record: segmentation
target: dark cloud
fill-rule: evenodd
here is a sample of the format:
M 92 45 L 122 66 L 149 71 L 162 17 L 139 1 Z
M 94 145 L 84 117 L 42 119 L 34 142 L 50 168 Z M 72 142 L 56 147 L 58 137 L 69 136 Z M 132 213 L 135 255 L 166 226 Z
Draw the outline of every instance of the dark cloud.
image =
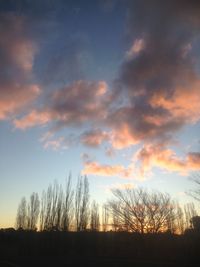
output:
M 40 89 L 37 84 L 32 83 L 32 70 L 34 62 L 34 58 L 37 51 L 37 46 L 33 40 L 29 38 L 26 34 L 25 28 L 26 20 L 24 17 L 20 17 L 9 13 L 7 14 L 0 14 L 0 59 L 1 57 L 0 64 L 0 120 L 3 120 L 9 118 L 9 116 L 15 115 L 34 100 L 40 93 Z
M 108 141 L 110 138 L 108 132 L 103 131 L 100 129 L 93 129 L 89 131 L 87 131 L 81 135 L 81 142 L 86 145 L 92 147 L 97 147 L 101 145 L 104 141 Z
M 39 110 L 34 110 L 24 117 L 18 120 L 15 120 L 15 126 L 18 128 L 24 129 L 38 125 L 43 125 L 47 123 L 53 123 L 53 127 L 58 129 L 67 126 L 71 125 L 76 126 L 80 126 L 83 124 L 92 124 L 97 121 L 102 121 L 107 116 L 106 101 L 105 96 L 107 89 L 106 83 L 102 81 L 98 82 L 82 81 L 77 81 L 61 89 L 56 90 L 52 93 L 50 95 L 43 108 Z
M 130 134 L 137 140 L 148 140 L 152 138 L 168 138 L 174 131 L 179 129 L 185 124 L 191 121 L 196 121 L 200 118 L 199 109 L 199 93 L 200 77 L 195 68 L 195 62 L 191 52 L 194 38 L 199 36 L 200 16 L 200 3 L 197 1 L 144 1 L 137 0 L 133 1 L 129 1 L 128 27 L 129 38 L 133 40 L 133 44 L 128 53 L 128 57 L 122 65 L 119 78 L 117 82 L 119 89 L 115 91 L 118 96 L 127 98 L 126 105 L 117 109 L 111 116 L 109 121 L 112 123 L 114 128 L 119 128 L 122 124 L 122 128 L 126 125 Z M 194 100 L 193 106 L 187 103 Z

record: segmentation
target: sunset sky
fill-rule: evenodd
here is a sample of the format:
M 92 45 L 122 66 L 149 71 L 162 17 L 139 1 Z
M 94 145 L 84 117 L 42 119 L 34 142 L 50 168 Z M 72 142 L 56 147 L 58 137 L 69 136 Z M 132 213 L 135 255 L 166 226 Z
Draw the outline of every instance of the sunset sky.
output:
M 183 203 L 194 201 L 185 192 L 195 186 L 188 178 L 200 168 L 200 1 L 187 0 L 126 0 L 37 0 L 0 0 L 0 187 L 0 227 L 13 226 L 18 204 L 22 196 L 28 197 L 33 191 L 39 193 L 55 180 L 64 185 L 66 177 L 71 172 L 75 184 L 78 175 L 87 174 L 90 186 L 90 197 L 102 203 L 111 197 L 110 188 L 122 188 L 126 186 L 151 188 L 170 193 L 172 197 Z

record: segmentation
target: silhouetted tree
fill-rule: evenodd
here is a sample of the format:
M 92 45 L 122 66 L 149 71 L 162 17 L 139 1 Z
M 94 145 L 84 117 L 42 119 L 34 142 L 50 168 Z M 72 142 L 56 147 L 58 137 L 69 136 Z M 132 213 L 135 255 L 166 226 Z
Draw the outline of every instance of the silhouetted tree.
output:
M 77 231 L 81 231 L 86 230 L 87 226 L 89 222 L 89 185 L 87 177 L 85 175 L 84 179 L 83 177 L 79 177 L 77 183 L 75 197 L 75 217 L 76 229 Z
M 96 202 L 95 199 L 92 203 L 91 208 L 90 223 L 90 227 L 91 231 L 99 231 L 100 227 L 99 211 L 99 206 Z
M 175 218 L 171 218 L 173 209 L 173 204 L 169 195 L 159 192 L 155 192 L 149 193 L 145 190 L 141 188 L 135 189 L 128 189 L 123 190 L 116 189 L 112 190 L 115 197 L 114 200 L 109 201 L 110 210 L 121 230 L 122 229 L 142 233 L 156 233 L 161 231 L 165 231 L 169 229 L 169 217 L 172 221 Z M 116 224 L 116 222 L 112 223 Z
M 28 209 L 27 214 L 27 228 L 30 230 L 36 230 L 37 228 L 37 223 L 39 214 L 40 204 L 39 198 L 37 193 L 33 192 L 30 197 L 30 199 L 27 208 Z
M 191 225 L 195 231 L 196 231 L 200 232 L 200 216 L 195 216 L 190 219 Z
M 184 205 L 185 221 L 185 228 L 187 229 L 191 227 L 191 218 L 197 216 L 197 214 L 194 203 L 188 203 Z
M 45 230 L 46 224 L 45 225 L 46 220 L 47 204 L 46 193 L 43 189 L 41 200 L 40 207 L 40 231 L 41 231 Z
M 63 200 L 64 200 L 63 206 L 62 217 L 62 229 L 66 231 L 69 231 L 70 227 L 72 223 L 74 214 L 73 213 L 74 209 L 73 208 L 73 201 L 74 191 L 72 190 L 71 181 L 71 175 L 70 175 L 67 180 L 66 183 L 66 187 L 64 196 Z
M 25 197 L 22 197 L 22 198 L 18 206 L 17 214 L 16 219 L 16 228 L 19 229 L 25 229 L 23 230 L 27 229 L 27 202 Z
M 188 194 L 194 198 L 195 200 L 200 201 L 200 172 L 196 173 L 195 173 L 189 178 L 195 183 L 196 187 L 196 188 L 192 190 L 190 190 Z
M 102 229 L 104 232 L 108 230 L 109 215 L 109 208 L 107 204 L 104 204 L 102 208 Z
M 41 204 L 40 225 L 40 230 L 61 230 L 62 226 L 62 218 L 63 198 L 63 192 L 62 187 L 58 185 L 57 181 L 56 180 L 52 186 L 51 183 L 48 187 L 47 192 L 43 191 L 42 195 Z
M 180 234 L 183 234 L 185 230 L 185 227 L 184 214 L 182 209 L 178 203 L 176 203 L 176 216 L 177 214 L 176 219 L 176 232 Z

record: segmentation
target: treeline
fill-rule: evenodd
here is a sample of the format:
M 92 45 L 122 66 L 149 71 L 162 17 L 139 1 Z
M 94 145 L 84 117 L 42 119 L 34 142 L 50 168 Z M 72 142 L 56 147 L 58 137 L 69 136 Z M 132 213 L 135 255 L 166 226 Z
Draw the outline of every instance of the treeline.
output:
M 89 185 L 87 177 L 79 177 L 75 188 L 72 188 L 72 180 L 70 175 L 66 182 L 65 189 L 56 181 L 48 186 L 47 190 L 44 190 L 40 198 L 37 192 L 32 193 L 28 201 L 23 197 L 20 202 L 18 207 L 16 219 L 16 229 L 26 230 L 55 231 L 117 231 L 141 233 L 155 233 L 166 232 L 182 234 L 188 229 L 194 229 L 200 231 L 200 218 L 197 214 L 195 207 L 193 203 L 189 203 L 182 207 L 175 201 L 171 198 L 169 194 L 156 191 L 151 191 L 141 188 L 131 189 L 127 188 L 123 190 L 117 189 L 112 190 L 113 198 L 108 201 L 100 207 L 94 199 L 91 203 L 89 193 Z

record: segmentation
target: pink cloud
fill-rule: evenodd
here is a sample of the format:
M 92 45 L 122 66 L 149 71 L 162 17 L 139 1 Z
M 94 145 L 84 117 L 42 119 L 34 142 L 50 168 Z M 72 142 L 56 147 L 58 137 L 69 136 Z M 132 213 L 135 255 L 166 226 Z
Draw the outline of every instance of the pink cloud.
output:
M 38 85 L 16 85 L 12 84 L 9 88 L 5 87 L 4 88 L 0 87 L 0 120 L 4 120 L 13 115 L 18 113 L 23 110 L 23 108 L 27 107 L 28 105 L 40 95 L 41 91 Z
M 123 122 L 118 125 L 117 130 L 115 127 L 111 132 L 111 136 L 110 140 L 113 148 L 116 149 L 122 149 L 134 145 L 139 141 L 137 137 L 131 131 L 131 129 L 128 123 Z
M 48 101 L 41 110 L 34 110 L 32 111 L 24 117 L 15 121 L 15 126 L 24 129 L 35 126 L 40 125 L 46 124 L 48 122 L 54 122 L 57 127 L 63 127 L 69 125 L 79 125 L 90 122 L 98 120 L 103 120 L 107 113 L 106 106 L 106 101 L 104 98 L 104 94 L 106 93 L 107 87 L 106 83 L 102 81 L 98 82 L 81 81 L 77 81 L 61 89 L 56 90 L 49 98 Z
M 29 114 L 20 119 L 15 119 L 13 122 L 16 128 L 24 130 L 25 129 L 32 127 L 36 125 L 44 125 L 48 123 L 51 119 L 51 117 L 49 113 L 44 111 L 45 112 L 39 112 L 36 110 L 32 110 Z
M 162 145 L 156 144 L 154 145 L 146 145 L 138 151 L 134 157 L 134 160 L 139 161 L 141 165 L 140 170 L 143 175 L 148 174 L 148 173 L 153 167 L 157 167 L 164 170 L 171 172 L 177 172 L 182 175 L 185 175 L 189 173 L 187 172 L 200 170 L 200 153 L 190 153 L 184 158 L 179 158 L 175 153 L 173 150 L 166 148 Z
M 83 157 L 82 156 L 84 166 L 82 172 L 84 174 L 96 175 L 101 176 L 113 176 L 122 178 L 127 179 L 135 178 L 138 179 L 135 176 L 134 169 L 134 165 L 132 164 L 125 168 L 123 165 L 119 164 L 112 165 L 108 164 L 101 164 L 96 161 L 95 160 L 90 158 L 88 154 L 84 154 Z
M 38 97 L 41 92 L 41 90 L 37 84 L 31 82 L 32 74 L 32 70 L 34 62 L 34 58 L 37 51 L 37 47 L 35 43 L 27 34 L 24 29 L 26 23 L 24 17 L 20 17 L 10 13 L 5 15 L 0 14 L 0 20 L 1 24 L 0 31 L 0 51 L 2 51 L 1 56 L 0 67 L 1 71 L 0 76 L 0 120 L 5 120 L 15 116 L 30 104 L 34 100 Z
M 81 137 L 81 139 L 82 143 L 88 146 L 94 147 L 98 147 L 100 145 L 105 141 L 108 141 L 110 137 L 108 132 L 102 131 L 99 129 L 95 129 L 84 133 Z
M 151 105 L 154 107 L 160 107 L 166 109 L 171 115 L 171 120 L 174 119 L 181 119 L 186 123 L 193 122 L 197 122 L 200 118 L 200 107 L 199 109 L 200 101 L 200 80 L 195 80 L 194 81 L 195 77 L 191 77 L 191 83 L 188 83 L 188 87 L 182 86 L 184 87 L 176 87 L 173 94 L 170 98 L 167 97 L 167 93 L 166 92 L 162 92 L 159 94 L 154 94 L 150 100 Z
M 84 164 L 84 168 L 82 172 L 84 174 L 88 174 L 104 176 L 118 176 L 122 175 L 122 174 L 125 170 L 123 166 L 121 165 L 112 165 L 114 166 L 108 165 L 101 165 L 97 162 L 89 162 L 89 161 Z

